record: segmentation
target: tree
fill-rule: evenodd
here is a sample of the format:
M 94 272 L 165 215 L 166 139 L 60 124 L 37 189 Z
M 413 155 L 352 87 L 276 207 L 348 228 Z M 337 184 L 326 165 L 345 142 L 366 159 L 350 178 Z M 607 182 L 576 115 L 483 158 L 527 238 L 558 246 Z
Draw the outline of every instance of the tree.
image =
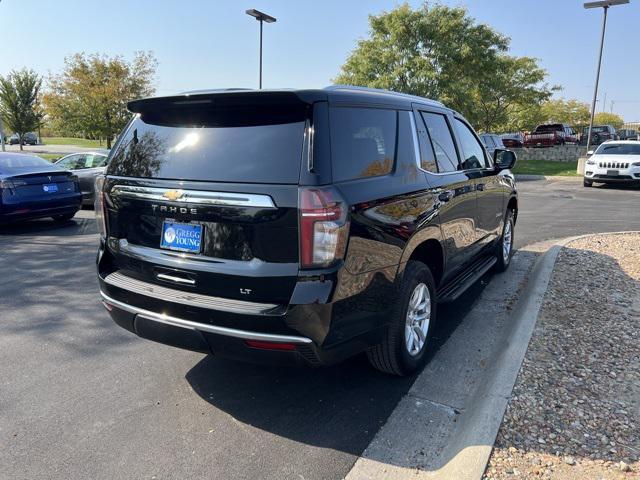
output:
M 544 82 L 547 73 L 537 65 L 537 59 L 508 56 L 509 39 L 486 25 L 475 23 L 464 8 L 452 8 L 440 5 L 430 7 L 426 4 L 414 10 L 406 3 L 390 11 L 370 18 L 370 37 L 360 40 L 347 59 L 334 82 L 387 89 L 437 99 L 464 114 L 470 122 L 487 130 L 506 124 L 513 112 L 526 109 L 533 103 L 538 103 L 549 98 L 553 89 Z
M 617 129 L 621 129 L 624 124 L 624 120 L 618 115 L 612 113 L 604 112 L 600 112 L 595 114 L 594 121 L 594 125 L 610 125 Z
M 45 105 L 52 122 L 58 129 L 72 134 L 106 139 L 108 148 L 110 148 L 113 137 L 121 131 L 131 115 L 125 104 L 134 99 L 152 95 L 155 90 L 152 84 L 157 66 L 157 62 L 151 52 L 137 52 L 132 62 L 125 61 L 122 56 L 108 57 L 104 55 L 79 53 L 65 59 L 65 67 L 62 74 L 50 76 L 50 90 L 45 97 Z
M 590 112 L 588 104 L 575 99 L 563 100 L 565 99 L 555 99 L 543 103 L 541 107 L 542 114 L 545 118 L 544 121 L 550 122 L 565 123 L 578 128 L 588 125 L 590 118 Z
M 20 149 L 23 150 L 23 138 L 26 133 L 36 130 L 42 122 L 43 114 L 39 102 L 39 95 L 42 83 L 41 77 L 31 70 L 24 69 L 20 71 L 12 71 L 5 77 L 0 77 L 0 114 L 11 131 L 19 136 Z

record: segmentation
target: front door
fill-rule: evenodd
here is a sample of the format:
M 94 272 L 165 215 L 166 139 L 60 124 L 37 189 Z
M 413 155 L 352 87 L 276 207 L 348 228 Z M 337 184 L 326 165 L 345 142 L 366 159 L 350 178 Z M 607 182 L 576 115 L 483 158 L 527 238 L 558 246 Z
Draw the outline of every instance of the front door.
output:
M 476 240 L 476 228 L 475 221 L 477 214 L 475 180 L 461 169 L 461 164 L 451 126 L 452 117 L 443 112 L 431 111 L 420 111 L 418 117 L 418 131 L 421 145 L 423 169 L 427 172 L 427 181 L 438 199 L 438 208 L 447 264 L 445 269 L 450 276 L 465 265 L 473 257 Z M 429 167 L 428 157 L 433 159 L 432 167 Z
M 474 178 L 477 203 L 477 213 L 475 225 L 478 250 L 496 240 L 501 233 L 504 207 L 503 206 L 504 193 L 501 178 L 494 169 L 492 160 L 488 156 L 485 148 L 472 129 L 466 122 L 459 118 L 455 118 L 454 123 L 460 149 L 463 159 L 462 163 L 463 169 L 469 176 Z

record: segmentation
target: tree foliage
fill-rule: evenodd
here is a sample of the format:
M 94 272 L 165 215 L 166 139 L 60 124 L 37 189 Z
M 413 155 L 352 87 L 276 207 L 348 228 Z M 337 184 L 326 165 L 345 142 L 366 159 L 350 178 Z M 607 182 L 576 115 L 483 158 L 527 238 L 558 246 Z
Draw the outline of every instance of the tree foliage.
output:
M 595 114 L 594 121 L 594 125 L 610 125 L 617 129 L 621 129 L 624 124 L 623 118 L 618 115 L 612 113 L 604 112 L 600 112 Z
M 50 76 L 50 90 L 44 98 L 47 112 L 56 128 L 67 134 L 97 138 L 105 138 L 110 149 L 112 138 L 122 130 L 131 115 L 127 110 L 126 103 L 134 99 L 154 94 L 153 81 L 157 65 L 157 61 L 151 52 L 137 52 L 133 60 L 129 63 L 122 56 L 109 57 L 105 55 L 79 53 L 65 59 L 65 67 L 61 74 Z
M 8 128 L 19 137 L 20 150 L 22 147 L 23 138 L 25 134 L 38 129 L 44 117 L 39 102 L 39 96 L 42 84 L 42 78 L 31 70 L 24 69 L 19 71 L 12 71 L 5 77 L 0 77 L 0 114 Z
M 370 18 L 370 34 L 368 38 L 360 40 L 342 67 L 334 82 L 385 89 L 437 99 L 464 114 L 471 123 L 487 131 L 509 124 L 509 120 L 518 113 L 549 98 L 553 90 L 545 81 L 546 71 L 539 67 L 536 59 L 528 57 L 515 57 L 508 55 L 509 38 L 482 24 L 477 24 L 464 8 L 452 8 L 440 5 L 431 7 L 426 4 L 414 10 L 406 3 L 390 11 Z
M 565 99 L 555 99 L 542 103 L 541 110 L 545 122 L 550 122 L 565 123 L 577 128 L 587 125 L 590 119 L 590 110 L 588 104 L 575 99 L 563 100 Z

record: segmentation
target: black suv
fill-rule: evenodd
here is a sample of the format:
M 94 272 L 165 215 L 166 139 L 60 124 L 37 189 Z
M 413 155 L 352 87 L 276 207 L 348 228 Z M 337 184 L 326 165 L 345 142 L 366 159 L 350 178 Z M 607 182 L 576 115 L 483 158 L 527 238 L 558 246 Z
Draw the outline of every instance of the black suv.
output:
M 397 93 L 352 87 L 331 87 L 314 90 L 245 91 L 241 90 L 208 91 L 132 101 L 128 108 L 136 114 L 112 149 L 106 174 L 98 179 L 97 209 L 101 238 L 97 262 L 102 301 L 116 323 L 142 337 L 175 346 L 243 360 L 327 365 L 365 351 L 375 368 L 402 376 L 424 364 L 439 303 L 453 301 L 492 267 L 503 271 L 510 263 L 518 204 L 512 168 L 516 156 L 508 150 L 497 150 L 491 159 L 475 132 L 461 116 L 438 102 Z

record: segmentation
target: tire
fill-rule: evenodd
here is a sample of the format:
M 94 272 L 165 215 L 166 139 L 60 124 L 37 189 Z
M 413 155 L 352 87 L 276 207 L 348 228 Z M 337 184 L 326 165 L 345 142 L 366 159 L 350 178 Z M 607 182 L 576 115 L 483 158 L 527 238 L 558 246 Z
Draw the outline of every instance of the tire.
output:
M 56 215 L 52 217 L 54 221 L 61 223 L 62 223 L 66 222 L 70 220 L 75 216 L 76 212 L 72 213 L 59 215 Z
M 431 344 L 431 334 L 436 320 L 437 306 L 435 283 L 428 267 L 421 262 L 409 261 L 405 270 L 399 294 L 393 307 L 392 321 L 386 333 L 383 342 L 371 348 L 366 352 L 369 361 L 373 367 L 385 373 L 401 376 L 407 375 L 422 368 L 426 362 Z M 416 315 L 426 316 L 426 321 L 412 329 L 407 324 L 409 320 L 410 304 L 412 300 L 419 300 L 421 296 L 426 300 L 419 303 L 428 307 L 414 309 Z M 409 339 L 419 339 L 418 328 L 424 336 L 424 342 L 420 346 L 420 340 L 411 341 L 412 346 L 416 351 L 410 352 L 408 347 Z
M 583 186 L 586 187 L 591 187 L 593 186 L 593 182 L 585 179 L 583 179 Z
M 513 210 L 508 210 L 505 219 L 502 236 L 496 247 L 496 255 L 497 261 L 495 265 L 495 271 L 499 272 L 503 272 L 507 270 L 510 264 L 513 254 L 514 234 L 515 226 Z M 509 245 L 505 245 L 507 241 Z

